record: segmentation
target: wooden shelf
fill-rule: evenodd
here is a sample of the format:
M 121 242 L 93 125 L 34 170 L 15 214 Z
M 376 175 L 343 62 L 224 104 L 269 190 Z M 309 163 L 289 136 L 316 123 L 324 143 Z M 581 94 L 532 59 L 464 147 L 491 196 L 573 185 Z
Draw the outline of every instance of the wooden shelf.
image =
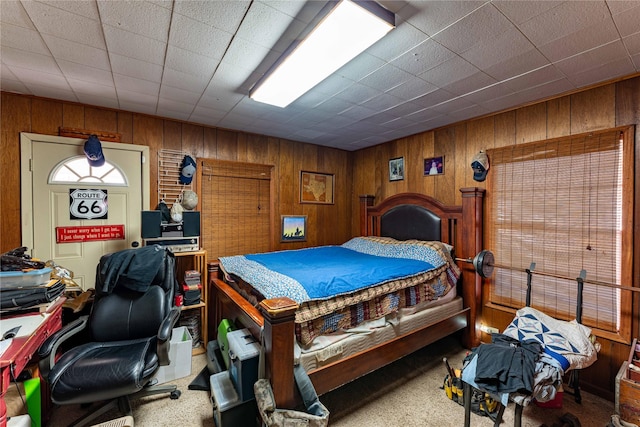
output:
M 200 322 L 200 344 L 192 349 L 192 355 L 205 353 L 208 339 L 208 321 L 207 294 L 207 254 L 206 250 L 197 250 L 199 251 L 181 252 L 174 253 L 176 260 L 176 272 L 179 283 L 181 283 L 186 270 L 196 270 L 200 272 L 200 279 L 202 287 L 201 294 L 201 302 L 197 304 L 186 306 L 182 306 L 181 311 L 185 312 L 193 310 L 199 310 Z

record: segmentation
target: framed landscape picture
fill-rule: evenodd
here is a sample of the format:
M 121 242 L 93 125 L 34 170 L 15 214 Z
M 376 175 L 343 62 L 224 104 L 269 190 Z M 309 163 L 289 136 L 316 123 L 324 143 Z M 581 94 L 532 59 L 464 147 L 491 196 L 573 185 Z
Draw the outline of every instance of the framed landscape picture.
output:
M 333 204 L 334 204 L 334 190 L 335 186 L 333 174 L 319 173 L 315 172 L 301 171 L 300 180 L 300 203 Z
M 389 180 L 391 181 L 404 180 L 404 158 L 400 157 L 389 160 Z
M 306 230 L 307 216 L 282 215 L 281 218 L 282 223 L 281 234 L 281 241 L 283 242 L 306 241 Z

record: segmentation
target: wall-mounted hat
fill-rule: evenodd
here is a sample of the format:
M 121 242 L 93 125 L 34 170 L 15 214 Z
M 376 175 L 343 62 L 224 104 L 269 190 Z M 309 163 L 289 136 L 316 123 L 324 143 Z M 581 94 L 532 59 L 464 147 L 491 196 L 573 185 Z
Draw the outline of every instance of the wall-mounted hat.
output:
M 90 165 L 94 167 L 98 167 L 102 166 L 105 162 L 104 154 L 103 153 L 101 143 L 96 135 L 91 135 L 88 140 L 84 144 L 84 152 Z
M 195 173 L 196 169 L 196 164 L 193 158 L 189 155 L 185 155 L 183 159 L 181 167 L 181 171 L 179 179 L 181 184 L 190 184 Z
M 198 198 L 197 194 L 193 191 L 189 190 L 187 190 L 183 192 L 181 199 L 181 204 L 185 210 L 192 210 L 196 208 L 198 203 Z
M 489 160 L 487 154 L 482 150 L 476 154 L 471 162 L 471 166 L 474 171 L 473 180 L 481 182 L 485 180 L 489 169 Z

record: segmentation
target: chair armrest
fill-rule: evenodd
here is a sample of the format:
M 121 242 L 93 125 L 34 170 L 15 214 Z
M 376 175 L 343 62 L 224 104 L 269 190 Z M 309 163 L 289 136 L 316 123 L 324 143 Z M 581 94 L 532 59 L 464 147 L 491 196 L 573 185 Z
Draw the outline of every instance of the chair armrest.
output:
M 56 353 L 59 346 L 71 337 L 84 330 L 88 323 L 88 315 L 85 315 L 68 324 L 48 337 L 38 350 L 38 355 L 40 359 L 39 366 L 43 378 L 47 378 L 50 370 L 55 364 Z
M 180 316 L 180 308 L 176 307 L 173 307 L 160 326 L 157 336 L 157 353 L 159 360 L 159 364 L 162 366 L 166 366 L 170 364 L 169 354 L 170 342 L 172 331 Z

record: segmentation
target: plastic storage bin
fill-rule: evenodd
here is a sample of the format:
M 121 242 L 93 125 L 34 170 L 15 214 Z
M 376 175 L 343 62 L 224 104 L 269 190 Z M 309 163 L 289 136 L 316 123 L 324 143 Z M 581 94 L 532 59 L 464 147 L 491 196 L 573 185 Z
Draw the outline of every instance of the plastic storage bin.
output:
M 192 337 L 186 327 L 178 327 L 173 329 L 170 344 L 169 354 L 170 364 L 166 366 L 161 366 L 157 371 L 155 377 L 160 384 L 180 378 L 185 377 L 191 374 L 192 355 Z
M 223 360 L 221 351 L 217 340 L 207 342 L 207 367 L 210 375 L 228 370 Z
M 257 407 L 254 399 L 243 402 L 239 398 L 228 371 L 224 371 L 210 376 L 211 397 L 213 408 L 213 416 L 216 427 L 249 427 L 257 425 Z
M 0 272 L 0 287 L 5 288 L 14 288 L 43 285 L 49 282 L 52 269 L 48 267 L 45 268 L 26 272 L 18 271 L 8 271 Z
M 229 355 L 230 363 L 229 370 L 231 377 L 241 401 L 245 401 L 254 398 L 254 392 L 253 385 L 258 379 L 258 371 L 260 346 L 247 328 L 235 331 L 229 332 L 227 336 L 229 343 Z

